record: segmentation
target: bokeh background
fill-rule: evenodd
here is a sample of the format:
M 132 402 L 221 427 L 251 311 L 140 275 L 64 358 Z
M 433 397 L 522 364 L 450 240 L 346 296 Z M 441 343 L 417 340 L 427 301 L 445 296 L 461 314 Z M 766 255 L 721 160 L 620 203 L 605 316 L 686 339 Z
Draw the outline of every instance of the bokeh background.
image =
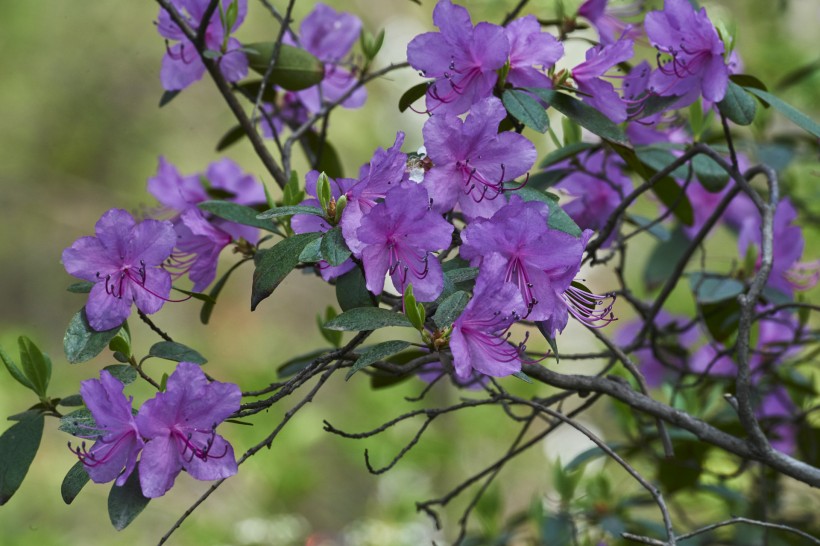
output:
M 0 343 L 15 355 L 17 335 L 28 335 L 53 357 L 52 392 L 56 397 L 77 393 L 79 383 L 113 361 L 109 355 L 72 367 L 62 356 L 62 334 L 71 316 L 84 304 L 84 297 L 64 291 L 72 281 L 59 262 L 61 251 L 80 236 L 92 234 L 94 221 L 108 208 L 120 207 L 136 211 L 156 205 L 144 188 L 162 154 L 184 173 L 199 171 L 216 158 L 215 143 L 235 122 L 207 77 L 160 110 L 159 68 L 165 45 L 153 27 L 158 8 L 153 1 L 103 2 L 4 2 L 0 26 Z M 373 392 L 363 374 L 346 383 L 339 377 L 293 420 L 271 449 L 251 460 L 185 523 L 174 540 L 178 544 L 303 544 L 307 535 L 345 537 L 348 544 L 427 544 L 437 536 L 428 518 L 416 514 L 414 502 L 439 495 L 501 454 L 515 433 L 500 412 L 479 410 L 441 419 L 402 463 L 384 476 L 369 475 L 361 453 L 368 446 L 376 462 L 387 462 L 416 429 L 406 424 L 365 443 L 341 439 L 322 432 L 322 419 L 352 431 L 368 429 L 412 407 L 403 397 L 418 394 L 424 384 L 414 380 L 390 389 Z M 166 306 L 155 320 L 179 341 L 195 347 L 210 360 L 208 371 L 218 378 L 239 383 L 246 390 L 273 381 L 278 364 L 321 345 L 314 319 L 334 297 L 333 290 L 311 275 L 295 274 L 253 314 L 249 310 L 251 266 L 245 266 L 224 291 L 208 328 L 198 322 L 198 302 Z M 58 493 L 62 477 L 75 461 L 53 419 L 48 421 L 41 449 L 20 491 L 0 512 L 0 543 L 7 545 L 153 544 L 207 485 L 181 475 L 171 493 L 152 502 L 132 526 L 119 534 L 108 524 L 106 510 L 108 487 L 89 484 L 71 506 L 64 505 Z M 820 5 L 816 0 L 704 2 L 712 16 L 737 22 L 738 46 L 748 71 L 770 84 L 794 69 L 816 60 Z M 405 152 L 419 147 L 424 116 L 396 109 L 399 94 L 420 80 L 412 70 L 404 70 L 372 85 L 365 108 L 334 113 L 329 132 L 348 174 L 354 174 L 377 146 L 390 146 L 398 129 L 407 132 Z M 421 6 L 407 0 L 354 0 L 328 3 L 360 16 L 371 33 L 386 28 L 386 41 L 376 65 L 405 60 L 405 45 L 416 34 L 433 29 L 430 16 L 434 2 L 425 0 Z M 551 494 L 550 466 L 557 456 L 567 460 L 587 445 L 565 430 L 524 456 L 502 474 L 497 492 L 507 513 L 525 507 L 541 494 Z M 223 431 L 242 452 L 268 434 L 296 398 L 254 419 L 255 427 L 223 426 Z M 237 37 L 246 42 L 273 40 L 278 28 L 258 1 L 250 0 L 249 16 Z M 36 401 L 0 369 L 0 416 L 20 412 Z M 782 97 L 817 119 L 820 78 L 817 73 L 787 91 Z M 817 164 L 798 166 L 788 180 L 810 204 L 820 197 Z M 274 184 L 245 141 L 224 152 L 273 188 Z M 469 1 L 474 20 L 500 21 L 507 7 L 496 0 Z M 136 351 L 143 354 L 158 339 L 132 317 Z M 587 348 L 591 339 L 579 329 L 570 329 L 561 337 L 562 349 Z M 598 430 L 607 430 L 607 403 L 603 403 L 584 421 Z M 443 384 L 430 393 L 437 404 L 456 400 L 460 394 Z M 554 2 L 538 0 L 527 10 L 546 18 L 554 14 Z M 568 59 L 579 60 L 586 45 L 578 40 L 568 44 Z M 313 2 L 299 0 L 295 12 L 297 22 L 312 8 Z M 156 376 L 172 367 L 157 361 L 148 365 Z M 531 134 L 542 151 L 550 148 L 545 136 Z M 807 258 L 816 257 L 816 238 L 807 244 Z M 632 492 L 638 485 L 624 477 L 619 485 Z M 131 392 L 139 402 L 150 394 L 136 387 Z M 223 271 L 236 259 L 224 253 Z M 567 1 L 568 12 L 580 2 Z

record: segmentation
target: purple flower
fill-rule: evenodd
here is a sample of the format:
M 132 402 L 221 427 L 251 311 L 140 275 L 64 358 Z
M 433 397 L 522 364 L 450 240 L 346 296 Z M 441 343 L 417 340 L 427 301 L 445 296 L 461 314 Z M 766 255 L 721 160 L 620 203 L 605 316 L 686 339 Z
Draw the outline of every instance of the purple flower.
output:
M 139 310 L 148 314 L 158 311 L 169 296 L 171 284 L 170 274 L 160 267 L 170 255 L 177 239 L 172 224 L 166 221 L 147 220 L 137 223 L 127 211 L 120 209 L 111 209 L 105 213 L 95 225 L 96 237 L 81 237 L 62 253 L 62 262 L 69 274 L 94 283 L 85 308 L 88 321 L 93 329 L 99 331 L 111 329 L 123 323 L 130 314 L 132 302 L 136 303 Z
M 296 234 L 314 232 L 328 232 L 333 226 L 323 217 L 307 214 L 296 214 L 291 219 L 291 227 Z M 318 267 L 320 273 L 325 282 L 336 278 L 353 269 L 356 265 L 351 258 L 340 265 L 331 267 L 326 261 L 319 262 Z M 320 172 L 313 170 L 306 175 L 306 193 L 312 197 L 301 202 L 300 205 L 321 208 L 319 200 L 315 197 L 317 192 L 317 182 Z M 327 178 L 330 186 L 333 204 L 357 182 L 352 179 L 337 179 Z
M 184 468 L 193 478 L 201 480 L 214 480 L 230 477 L 238 471 L 232 446 L 221 436 L 215 433 L 216 426 L 239 409 L 241 396 L 239 388 L 234 384 L 208 381 L 205 375 L 197 365 L 189 362 L 180 362 L 173 374 L 168 378 L 166 390 L 143 404 L 135 420 L 141 435 L 147 439 L 140 462 L 140 482 L 143 495 L 150 498 L 161 496 L 172 487 L 176 476 Z
M 93 416 L 96 426 L 85 438 L 95 438 L 96 441 L 90 450 L 86 450 L 84 441 L 81 448 L 72 449 L 78 456 L 90 478 L 96 483 L 105 483 L 116 479 L 116 485 L 123 485 L 136 466 L 137 457 L 144 445 L 136 424 L 132 411 L 132 398 L 126 398 L 123 392 L 124 385 L 104 369 L 100 374 L 100 380 L 92 379 L 81 382 L 80 393 L 85 404 Z
M 475 286 L 473 297 L 453 325 L 449 346 L 453 355 L 453 363 L 457 379 L 465 381 L 471 378 L 474 372 L 496 377 L 508 376 L 521 370 L 521 360 L 524 349 L 524 345 L 516 346 L 509 343 L 509 328 L 526 313 L 527 307 L 516 286 L 505 281 L 507 260 L 498 253 L 487 256 L 483 261 L 482 267 Z
M 794 453 L 797 447 L 797 427 L 794 422 L 795 417 L 798 413 L 798 409 L 790 397 L 787 390 L 783 386 L 778 386 L 764 396 L 756 412 L 756 416 L 768 429 L 769 440 L 773 448 L 790 455 Z
M 319 2 L 313 10 L 300 24 L 300 42 L 303 48 L 325 63 L 325 73 L 322 82 L 318 85 L 296 93 L 303 105 L 311 112 L 319 112 L 323 102 L 335 102 L 356 85 L 357 79 L 351 71 L 343 67 L 343 61 L 360 35 L 362 24 L 359 18 L 352 14 L 337 12 L 332 8 Z M 364 87 L 360 87 L 340 105 L 346 108 L 357 108 L 363 105 L 367 97 L 367 92 Z
M 475 104 L 465 121 L 450 115 L 434 115 L 424 125 L 423 132 L 426 151 L 433 164 L 433 168 L 426 173 L 423 184 L 427 188 L 437 212 L 445 213 L 453 208 L 457 203 L 468 218 L 489 217 L 504 205 L 504 199 L 496 199 L 504 190 L 504 183 L 526 173 L 532 166 L 536 157 L 535 146 L 523 136 L 512 132 L 498 132 L 498 124 L 508 115 L 500 100 L 491 96 Z
M 478 219 L 470 223 L 461 234 L 461 256 L 471 261 L 471 265 L 483 267 L 483 257 L 496 252 L 506 261 L 503 280 L 517 287 L 528 309 L 528 319 L 543 322 L 564 305 L 561 295 L 569 286 L 580 262 L 585 242 L 568 234 L 547 228 L 548 207 L 544 202 L 524 202 L 514 195 L 508 204 L 502 208 L 489 219 Z M 571 268 L 570 279 L 565 281 L 564 276 Z
M 577 168 L 569 161 L 556 165 L 554 169 L 570 169 L 573 171 L 554 186 L 564 191 L 576 198 L 563 206 L 567 214 L 583 229 L 598 230 L 602 228 L 611 214 L 633 188 L 632 179 L 623 173 L 624 161 L 602 149 L 581 154 L 577 159 L 582 168 Z M 605 244 L 609 245 L 614 239 L 614 234 Z
M 506 81 L 515 87 L 525 87 L 552 88 L 552 81 L 542 72 L 553 66 L 563 55 L 564 51 L 562 43 L 549 33 L 541 32 L 541 26 L 535 16 L 531 15 L 511 21 L 504 29 L 510 46 L 509 60 L 510 66 Z
M 202 78 L 206 69 L 192 42 L 188 39 L 166 11 L 161 8 L 159 13 L 157 27 L 160 34 L 166 39 L 179 42 L 169 46 L 163 59 L 160 75 L 161 83 L 166 90 L 181 90 Z M 247 12 L 247 0 L 222 0 L 221 5 L 212 15 L 206 28 L 205 45 L 207 49 L 221 53 L 216 62 L 227 81 L 238 81 L 246 76 L 248 69 L 247 57 L 241 50 L 241 44 L 238 40 L 228 37 L 219 13 L 219 9 L 226 11 L 233 1 L 237 3 L 237 16 L 228 33 L 236 31 L 243 21 Z M 210 0 L 173 0 L 172 3 L 185 18 L 191 28 L 198 29 Z
M 637 15 L 641 9 L 631 9 L 627 6 L 621 7 L 607 7 L 608 0 L 586 0 L 579 8 L 577 13 L 591 22 L 598 32 L 601 45 L 609 45 L 615 43 L 618 38 L 623 37 L 634 40 L 641 36 L 642 32 L 639 27 L 624 22 L 618 16 L 624 16 Z
M 443 275 L 440 264 L 430 252 L 448 248 L 451 242 L 453 227 L 439 215 L 430 210 L 427 192 L 418 185 L 394 188 L 386 194 L 384 201 L 376 205 L 362 219 L 356 236 L 363 246 L 360 256 L 363 263 L 368 290 L 377 295 L 382 292 L 385 276 L 388 272 L 396 289 L 403 293 L 408 284 L 413 285 L 415 295 L 419 301 L 434 301 L 443 288 Z
M 440 31 L 421 34 L 411 41 L 407 49 L 408 62 L 424 76 L 436 79 L 429 87 L 427 93 L 427 110 L 433 112 L 457 115 L 468 111 L 473 104 L 490 95 L 497 80 L 497 70 L 504 66 L 509 57 L 510 47 L 504 28 L 485 22 L 473 26 L 468 11 L 462 6 L 453 5 L 449 0 L 440 0 L 433 11 L 433 21 Z
M 614 122 L 619 123 L 627 120 L 627 104 L 621 98 L 612 84 L 602 79 L 605 73 L 618 64 L 628 60 L 633 56 L 633 41 L 626 39 L 621 39 L 613 44 L 604 46 L 596 46 L 586 51 L 586 61 L 576 66 L 572 71 L 572 76 L 583 101 L 592 106 L 608 117 Z
M 714 26 L 709 19 L 704 8 L 696 12 L 688 0 L 665 0 L 663 11 L 652 11 L 645 17 L 645 29 L 651 43 L 659 52 L 671 55 L 671 60 L 659 66 L 649 79 L 652 92 L 662 96 L 681 96 L 680 100 L 675 103 L 675 108 L 681 108 L 689 105 L 702 95 L 707 101 L 718 102 L 723 99 L 728 85 L 729 70 L 724 59 L 725 48 Z

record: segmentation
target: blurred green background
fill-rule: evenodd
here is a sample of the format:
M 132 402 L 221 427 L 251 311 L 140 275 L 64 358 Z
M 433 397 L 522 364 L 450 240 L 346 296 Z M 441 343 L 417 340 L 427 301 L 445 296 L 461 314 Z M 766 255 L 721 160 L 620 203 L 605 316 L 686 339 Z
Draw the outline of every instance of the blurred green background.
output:
M 199 171 L 216 158 L 215 143 L 235 122 L 207 77 L 160 110 L 158 72 L 165 45 L 153 27 L 158 8 L 154 2 L 6 2 L 0 22 L 0 319 L 0 345 L 16 355 L 16 336 L 27 335 L 51 355 L 55 365 L 51 391 L 56 397 L 77 393 L 79 383 L 113 361 L 108 355 L 73 367 L 62 357 L 62 334 L 71 316 L 84 304 L 84 297 L 64 291 L 71 280 L 58 261 L 62 250 L 80 236 L 92 234 L 94 221 L 108 208 L 120 207 L 135 211 L 156 205 L 144 188 L 162 154 L 184 173 Z M 498 411 L 477 410 L 437 421 L 414 451 L 394 470 L 377 478 L 367 473 L 361 453 L 368 446 L 376 463 L 387 463 L 416 429 L 408 423 L 364 443 L 341 439 L 322 432 L 323 418 L 348 431 L 366 430 L 414 406 L 403 399 L 419 392 L 424 384 L 414 380 L 395 388 L 372 392 L 363 374 L 346 383 L 338 377 L 289 424 L 272 448 L 245 465 L 181 527 L 174 544 L 302 544 L 306 535 L 346 535 L 350 544 L 423 544 L 437 536 L 428 518 L 415 513 L 414 501 L 435 497 L 502 454 L 516 432 Z M 155 320 L 177 340 L 197 348 L 210 360 L 209 373 L 250 390 L 272 381 L 279 363 L 323 344 L 315 329 L 315 316 L 334 300 L 333 290 L 311 275 L 295 274 L 252 315 L 249 310 L 251 268 L 246 265 L 227 287 L 208 327 L 199 324 L 197 302 L 166 306 Z M 90 484 L 70 507 L 63 504 L 58 491 L 63 476 L 75 461 L 64 445 L 69 438 L 49 419 L 40 452 L 16 497 L 0 509 L 0 543 L 6 545 L 153 544 L 207 485 L 181 475 L 171 493 L 152 502 L 133 525 L 119 534 L 108 524 L 105 506 L 109 487 Z M 739 47 L 748 71 L 768 83 L 817 58 L 816 35 L 820 6 L 815 0 L 780 2 L 738 0 L 707 4 L 711 14 L 737 20 Z M 389 146 L 398 130 L 407 131 L 406 152 L 420 147 L 423 115 L 397 112 L 397 97 L 419 79 L 411 69 L 372 84 L 366 107 L 334 113 L 329 133 L 349 174 L 354 174 L 377 146 Z M 433 1 L 331 1 L 331 5 L 360 15 L 369 31 L 388 31 L 377 65 L 405 60 L 405 45 L 416 34 L 433 29 L 430 17 Z M 535 496 L 550 491 L 549 464 L 559 454 L 565 461 L 587 445 L 568 431 L 522 457 L 500 477 L 506 512 L 527 507 Z M 255 427 L 222 427 L 240 453 L 265 437 L 296 397 L 255 418 Z M 249 15 L 237 38 L 248 42 L 274 39 L 277 28 L 258 1 L 250 0 Z M 0 415 L 16 414 L 36 401 L 0 370 Z M 817 118 L 817 74 L 786 92 L 785 99 Z M 244 141 L 224 153 L 272 187 L 273 183 Z M 505 9 L 498 1 L 469 1 L 474 20 L 500 21 Z M 144 354 L 157 338 L 132 317 L 136 351 Z M 562 339 L 562 349 L 587 348 L 591 338 L 579 329 L 569 329 Z M 817 169 L 798 171 L 809 180 L 798 185 L 807 201 L 819 196 Z M 457 400 L 459 392 L 441 384 L 430 394 L 438 404 Z M 552 17 L 554 2 L 536 1 L 527 12 Z M 297 2 L 296 22 L 312 9 L 312 1 Z M 577 62 L 585 46 L 576 40 L 567 48 Z M 150 363 L 153 375 L 172 370 L 168 364 Z M 530 134 L 542 151 L 550 148 L 545 137 Z M 638 486 L 624 477 L 618 485 L 633 493 Z M 131 391 L 138 403 L 150 394 L 138 389 Z M 608 412 L 604 402 L 592 413 L 600 418 Z M 234 260 L 225 252 L 223 270 Z

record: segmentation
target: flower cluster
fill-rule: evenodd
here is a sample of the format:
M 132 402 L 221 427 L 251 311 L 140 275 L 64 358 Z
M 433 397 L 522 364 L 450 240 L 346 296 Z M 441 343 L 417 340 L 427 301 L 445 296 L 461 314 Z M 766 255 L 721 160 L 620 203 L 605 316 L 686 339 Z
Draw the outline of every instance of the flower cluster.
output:
M 94 483 L 103 483 L 115 480 L 117 485 L 123 485 L 137 467 L 142 494 L 150 498 L 162 496 L 173 486 L 176 477 L 183 469 L 198 480 L 214 480 L 230 477 L 238 471 L 232 445 L 214 431 L 218 425 L 239 409 L 241 393 L 237 385 L 208 380 L 198 365 L 181 361 L 168 379 L 165 390 L 144 403 L 135 416 L 132 410 L 132 399 L 124 396 L 123 385 L 106 370 L 100 371 L 100 379 L 82 381 L 81 395 L 94 420 L 94 426 L 83 426 L 80 437 L 96 440 L 90 449 L 85 444 L 73 449 Z

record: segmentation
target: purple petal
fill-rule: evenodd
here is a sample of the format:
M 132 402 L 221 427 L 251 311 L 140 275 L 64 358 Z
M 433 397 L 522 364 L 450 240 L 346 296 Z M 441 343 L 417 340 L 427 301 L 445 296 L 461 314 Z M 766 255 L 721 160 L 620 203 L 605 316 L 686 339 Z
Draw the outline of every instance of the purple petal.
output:
M 166 270 L 154 267 L 145 269 L 145 279 L 144 283 L 139 283 L 135 281 L 128 282 L 131 295 L 139 310 L 147 314 L 152 314 L 158 311 L 169 298 L 171 286 L 171 279 L 170 275 Z
M 199 202 L 207 200 L 207 195 L 198 176 L 183 177 L 174 165 L 167 161 L 164 157 L 160 156 L 156 175 L 148 179 L 148 191 L 161 203 L 165 206 L 180 212 Z
M 205 72 L 205 67 L 198 55 L 192 43 L 188 41 L 182 41 L 171 46 L 163 58 L 160 74 L 160 78 L 163 88 L 169 91 L 180 90 L 201 79 Z
M 106 293 L 105 282 L 98 282 L 94 286 L 89 294 L 89 299 L 85 306 L 86 314 L 89 324 L 94 330 L 101 331 L 108 330 L 121 325 L 130 315 L 132 300 L 123 295 L 122 299 Z
M 147 266 L 160 265 L 169 257 L 176 243 L 177 236 L 170 221 L 160 221 L 148 219 L 141 222 L 130 230 L 126 239 L 127 243 L 124 262 L 135 267 L 140 265 Z
M 110 209 L 102 215 L 95 225 L 95 232 L 97 237 L 106 248 L 108 253 L 114 261 L 118 256 L 120 260 L 124 260 L 127 255 L 127 245 L 131 236 L 132 229 L 137 224 L 131 214 L 122 209 Z
M 98 273 L 103 276 L 119 271 L 121 263 L 102 244 L 97 237 L 82 237 L 76 241 L 62 252 L 62 262 L 67 272 L 72 275 L 88 281 L 95 282 L 99 281 Z
M 236 474 L 238 470 L 233 448 L 221 435 L 215 435 L 212 440 L 209 437 L 196 443 L 204 443 L 204 441 L 212 441 L 212 445 L 208 450 L 208 454 L 205 459 L 194 456 L 189 459 L 183 459 L 182 463 L 184 467 L 193 478 L 200 480 L 214 480 L 227 478 Z
M 141 488 L 143 495 L 149 498 L 155 498 L 164 495 L 173 485 L 176 477 L 182 469 L 182 463 L 176 441 L 167 434 L 155 437 L 147 442 L 143 450 L 139 466 L 139 475 Z
M 359 37 L 362 25 L 359 18 L 349 13 L 335 11 L 333 8 L 321 3 L 317 3 L 313 10 L 302 22 L 300 26 L 300 37 L 302 46 L 308 51 L 321 60 L 327 62 L 338 61 L 345 57 Z
M 244 78 L 248 73 L 249 63 L 246 55 L 241 50 L 242 46 L 240 42 L 233 38 L 229 38 L 227 52 L 218 59 L 219 68 L 226 80 L 230 82 L 235 82 Z

